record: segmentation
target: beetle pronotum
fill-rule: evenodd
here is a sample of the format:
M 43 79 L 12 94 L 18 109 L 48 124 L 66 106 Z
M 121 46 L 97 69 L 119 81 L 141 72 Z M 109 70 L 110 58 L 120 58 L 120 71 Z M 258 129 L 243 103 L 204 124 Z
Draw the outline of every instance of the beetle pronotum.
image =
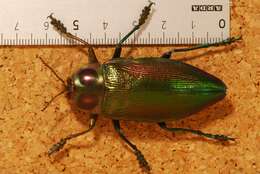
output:
M 145 23 L 154 3 L 149 2 L 149 5 L 144 7 L 141 14 L 137 25 L 124 37 L 120 41 L 116 46 L 112 59 L 103 64 L 99 64 L 92 46 L 82 39 L 69 33 L 64 25 L 51 14 L 48 18 L 50 18 L 52 24 L 60 33 L 66 37 L 79 42 L 88 47 L 89 64 L 79 70 L 64 82 L 46 62 L 41 58 L 39 59 L 63 82 L 65 89 L 59 95 L 66 92 L 79 108 L 91 111 L 88 129 L 82 132 L 76 133 L 63 138 L 49 149 L 48 154 L 50 155 L 62 149 L 68 140 L 77 137 L 86 133 L 93 129 L 98 116 L 101 114 L 112 119 L 113 124 L 116 131 L 122 139 L 132 150 L 140 164 L 140 166 L 149 171 L 150 167 L 144 156 L 138 148 L 126 138 L 120 126 L 120 120 L 128 120 L 157 123 L 162 129 L 173 132 L 181 131 L 188 132 L 211 139 L 222 141 L 234 141 L 234 138 L 223 135 L 204 133 L 198 130 L 183 128 L 172 128 L 167 126 L 165 121 L 177 120 L 188 116 L 224 98 L 226 94 L 226 85 L 218 78 L 206 72 L 195 67 L 182 62 L 170 59 L 173 52 L 181 52 L 222 45 L 230 44 L 240 39 L 242 37 L 233 37 L 217 43 L 198 45 L 190 48 L 174 49 L 167 52 L 160 57 L 145 57 L 137 59 L 125 59 L 120 57 L 122 45 L 129 37 Z M 54 97 L 48 104 L 55 98 Z

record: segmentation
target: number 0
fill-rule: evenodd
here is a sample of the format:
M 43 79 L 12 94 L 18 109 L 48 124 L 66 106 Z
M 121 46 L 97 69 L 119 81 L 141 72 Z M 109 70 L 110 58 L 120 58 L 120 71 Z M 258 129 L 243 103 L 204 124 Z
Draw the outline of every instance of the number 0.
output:
M 219 27 L 221 28 L 225 28 L 226 24 L 226 21 L 224 19 L 220 19 L 219 22 Z

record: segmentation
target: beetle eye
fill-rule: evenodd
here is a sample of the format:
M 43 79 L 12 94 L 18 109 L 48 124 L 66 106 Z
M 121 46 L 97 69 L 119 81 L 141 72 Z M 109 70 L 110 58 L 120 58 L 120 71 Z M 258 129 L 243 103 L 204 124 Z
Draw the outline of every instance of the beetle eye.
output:
M 80 95 L 77 101 L 77 105 L 81 108 L 88 110 L 94 109 L 98 104 L 99 100 L 97 96 L 89 94 L 83 94 L 81 95 Z
M 98 74 L 97 73 L 94 69 L 88 68 L 84 69 L 82 69 L 79 73 L 79 79 L 81 83 L 82 84 L 86 86 L 90 86 L 95 85 L 98 78 Z

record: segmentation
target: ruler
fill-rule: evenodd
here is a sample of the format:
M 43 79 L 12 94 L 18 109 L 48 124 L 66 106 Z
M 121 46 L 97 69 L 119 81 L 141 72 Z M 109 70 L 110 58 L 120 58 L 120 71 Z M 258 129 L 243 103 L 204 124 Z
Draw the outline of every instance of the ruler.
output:
M 68 0 L 0 0 L 0 45 L 69 45 L 73 44 L 58 34 L 49 23 L 51 21 L 46 17 L 53 12 L 55 17 L 61 20 L 71 33 L 77 35 L 91 44 L 100 45 L 112 45 L 117 43 L 136 24 L 144 6 L 149 3 L 145 0 L 142 1 L 138 0 L 78 0 L 76 1 Z M 125 42 L 125 44 L 163 45 L 182 44 L 188 44 L 211 43 L 223 40 L 229 37 L 230 29 L 230 0 L 154 0 L 155 4 L 153 8 L 149 19 L 144 26 Z

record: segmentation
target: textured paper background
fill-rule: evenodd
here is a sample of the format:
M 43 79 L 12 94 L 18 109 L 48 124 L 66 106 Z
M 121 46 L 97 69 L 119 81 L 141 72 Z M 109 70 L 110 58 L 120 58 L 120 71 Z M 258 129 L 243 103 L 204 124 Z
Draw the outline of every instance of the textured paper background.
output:
M 0 54 L 0 173 L 38 173 L 42 174 L 49 173 L 79 173 L 142 173 L 134 156 L 114 131 L 110 120 L 101 115 L 94 130 L 88 134 L 72 141 L 60 152 L 50 158 L 45 154 L 49 147 L 63 137 L 73 132 L 80 131 L 87 127 L 88 115 L 76 110 L 72 110 L 65 97 L 60 97 L 45 111 L 41 113 L 41 108 L 53 96 L 62 90 L 62 85 L 35 56 L 40 54 L 65 80 L 76 69 L 87 63 L 87 56 L 82 48 L 49 47 L 24 48 L 10 47 L 6 48 L 0 47 Z M 206 132 L 229 135 L 237 138 L 237 142 L 226 145 L 185 133 L 174 134 L 163 131 L 155 124 L 128 122 L 122 122 L 122 126 L 128 138 L 137 145 L 151 165 L 153 173 L 194 173 L 227 174 L 232 173 L 255 174 L 260 172 L 260 88 L 260 0 L 235 0 L 232 9 L 232 35 L 243 35 L 243 41 L 228 47 L 213 48 L 197 51 L 187 54 L 182 53 L 175 55 L 176 59 L 188 58 L 187 62 L 213 74 L 224 80 L 229 88 L 226 99 L 182 121 L 169 123 L 171 126 L 188 127 L 202 130 Z M 140 47 L 138 48 L 124 48 L 123 56 L 159 56 L 170 47 Z M 105 62 L 113 53 L 113 48 L 96 48 L 95 50 L 100 61 Z

